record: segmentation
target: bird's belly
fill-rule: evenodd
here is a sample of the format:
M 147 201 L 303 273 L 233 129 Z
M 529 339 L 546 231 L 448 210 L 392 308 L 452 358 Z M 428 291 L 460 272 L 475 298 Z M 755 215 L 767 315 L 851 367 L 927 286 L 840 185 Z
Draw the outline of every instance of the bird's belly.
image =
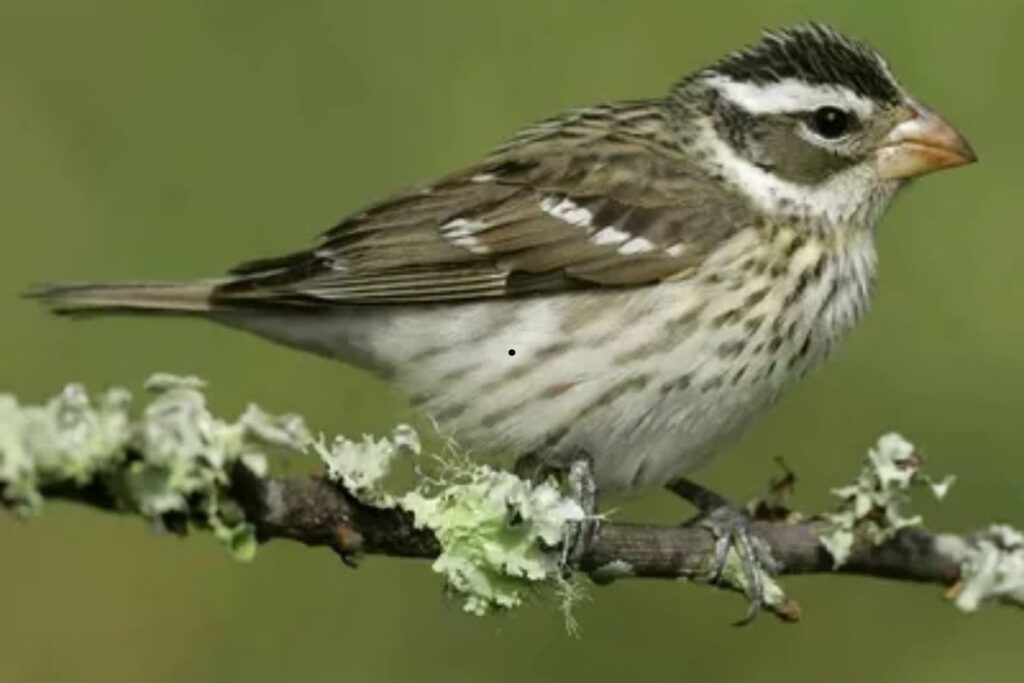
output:
M 829 253 L 813 242 L 787 255 L 784 267 L 774 267 L 764 252 L 721 249 L 691 277 L 654 286 L 431 306 L 352 308 L 285 317 L 258 315 L 223 321 L 295 346 L 363 365 L 394 380 L 441 430 L 475 454 L 506 454 L 510 459 L 530 453 L 554 463 L 584 452 L 594 459 L 596 479 L 605 490 L 629 490 L 656 486 L 700 465 L 797 377 L 811 368 L 858 319 L 866 307 L 873 273 L 873 247 L 868 240 L 860 253 Z
M 471 350 L 454 343 L 452 351 L 408 365 L 398 378 L 439 428 L 473 451 L 519 455 L 532 452 L 554 462 L 584 451 L 594 459 L 596 480 L 603 489 L 637 489 L 661 484 L 702 462 L 722 439 L 733 433 L 774 396 L 783 378 L 762 362 L 724 361 L 717 352 L 714 332 L 702 332 L 695 323 L 683 323 L 675 337 L 659 336 L 656 331 L 668 323 L 665 315 L 634 314 L 638 315 L 610 315 L 575 332 L 552 330 L 546 324 L 496 329 Z M 528 315 L 536 321 L 548 318 L 547 305 L 537 303 Z
M 674 283 L 632 292 L 582 298 L 573 296 L 471 305 L 421 315 L 421 319 L 402 318 L 388 336 L 405 347 L 406 357 L 394 363 L 397 378 L 442 431 L 476 453 L 505 453 L 512 457 L 531 452 L 555 462 L 583 451 L 594 459 L 596 480 L 604 490 L 632 490 L 658 486 L 700 465 L 765 406 L 773 401 L 790 379 L 806 371 L 825 351 L 824 337 L 815 341 L 810 315 L 784 315 L 780 305 L 784 290 L 758 298 L 743 288 L 732 295 L 709 297 L 692 283 Z M 430 330 L 430 344 L 411 342 L 418 330 Z

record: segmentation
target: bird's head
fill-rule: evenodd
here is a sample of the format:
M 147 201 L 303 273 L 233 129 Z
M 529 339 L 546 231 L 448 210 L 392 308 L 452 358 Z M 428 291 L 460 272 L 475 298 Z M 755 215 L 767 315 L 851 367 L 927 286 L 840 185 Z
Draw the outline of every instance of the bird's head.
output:
M 834 225 L 873 225 L 897 189 L 909 179 L 934 171 L 974 162 L 976 158 L 966 140 L 941 118 L 913 98 L 896 79 L 885 60 L 868 45 L 817 23 L 767 32 L 759 43 L 734 53 L 683 81 L 675 91 L 675 101 L 683 105 L 693 126 L 685 133 L 694 136 L 704 162 L 766 212 L 821 220 Z

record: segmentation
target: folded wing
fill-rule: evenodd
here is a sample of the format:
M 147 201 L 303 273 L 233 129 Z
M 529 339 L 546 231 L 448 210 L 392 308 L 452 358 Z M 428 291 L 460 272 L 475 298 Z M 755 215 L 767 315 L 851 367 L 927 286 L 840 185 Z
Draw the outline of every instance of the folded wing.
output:
M 481 164 L 430 186 L 397 195 L 341 222 L 323 236 L 312 249 L 283 257 L 244 264 L 231 272 L 233 277 L 216 289 L 213 300 L 223 303 L 255 302 L 300 305 L 423 303 L 514 296 L 588 288 L 644 286 L 668 279 L 686 277 L 715 245 L 756 220 L 745 201 L 689 164 L 685 151 L 665 143 L 663 130 L 643 117 L 658 119 L 657 110 L 619 105 L 581 110 L 530 128 Z

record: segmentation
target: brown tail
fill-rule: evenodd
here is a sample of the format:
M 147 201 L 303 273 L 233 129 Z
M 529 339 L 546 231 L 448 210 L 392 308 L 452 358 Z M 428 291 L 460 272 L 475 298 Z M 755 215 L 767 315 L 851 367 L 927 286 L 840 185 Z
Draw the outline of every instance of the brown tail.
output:
M 212 310 L 211 295 L 218 281 L 207 280 L 188 282 L 69 283 L 42 286 L 29 292 L 26 296 L 40 300 L 51 308 L 53 312 L 61 315 L 80 316 L 119 314 L 147 314 L 201 315 Z

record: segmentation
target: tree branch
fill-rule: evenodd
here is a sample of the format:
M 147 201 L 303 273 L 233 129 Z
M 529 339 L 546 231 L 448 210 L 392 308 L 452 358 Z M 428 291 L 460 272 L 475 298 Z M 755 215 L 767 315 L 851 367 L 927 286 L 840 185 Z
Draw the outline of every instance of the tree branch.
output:
M 565 586 L 558 546 L 564 543 L 566 524 L 578 523 L 585 512 L 551 482 L 531 484 L 512 475 L 464 460 L 456 453 L 434 459 L 421 455 L 418 438 L 409 427 L 397 427 L 390 438 L 324 441 L 312 438 L 299 418 L 270 416 L 252 405 L 236 422 L 224 422 L 208 412 L 198 379 L 155 376 L 147 386 L 154 396 L 138 419 L 131 414 L 128 392 L 115 388 L 93 401 L 75 384 L 42 406 L 21 406 L 12 397 L 0 395 L 0 503 L 28 515 L 39 510 L 44 498 L 63 499 L 106 510 L 138 514 L 182 535 L 192 528 L 209 529 L 240 559 L 252 558 L 257 543 L 281 538 L 330 548 L 351 565 L 363 554 L 440 559 L 434 566 L 466 600 L 465 609 L 479 613 L 520 603 L 525 590 L 542 583 Z M 961 609 L 972 610 L 986 600 L 1024 605 L 1024 533 L 999 524 L 969 535 L 928 532 L 908 512 L 911 487 L 928 486 L 941 497 L 950 481 L 935 482 L 922 471 L 922 459 L 912 445 L 896 435 L 886 435 L 871 451 L 854 483 L 834 491 L 840 501 L 834 513 L 801 518 L 775 502 L 763 502 L 754 509 L 750 532 L 771 558 L 777 574 L 841 573 L 941 584 Z M 736 570 L 737 553 L 729 552 L 721 568 L 713 532 L 701 523 L 661 526 L 600 519 L 596 535 L 574 568 L 602 584 L 625 578 L 717 580 L 734 591 L 763 594 L 770 609 L 784 619 L 797 619 L 800 610 L 768 575 Z M 326 471 L 321 476 L 268 477 L 264 450 L 274 447 L 318 453 Z M 405 452 L 413 455 L 418 484 L 400 497 L 388 493 L 382 485 L 396 457 Z
M 363 503 L 323 476 L 257 478 L 242 466 L 234 469 L 231 496 L 239 503 L 261 542 L 279 539 L 296 541 L 308 546 L 330 548 L 349 564 L 361 554 L 427 559 L 437 557 L 441 546 L 431 530 L 417 529 L 410 514 L 398 508 L 382 509 Z M 961 578 L 961 562 L 944 548 L 953 537 L 968 545 L 970 537 L 938 534 L 914 527 L 901 530 L 891 539 L 877 546 L 866 538 L 858 538 L 847 561 L 838 568 L 820 540 L 828 525 L 825 521 L 754 520 L 750 531 L 768 545 L 782 575 L 841 573 L 907 581 L 933 583 L 951 589 Z M 580 569 L 602 584 L 618 578 L 697 579 L 705 577 L 714 561 L 714 536 L 702 526 L 663 526 L 603 520 L 593 542 L 580 562 Z M 42 490 L 46 497 L 72 501 L 116 512 L 116 502 L 100 485 L 79 488 L 64 486 Z M 784 609 L 778 615 L 794 619 L 798 614 Z

